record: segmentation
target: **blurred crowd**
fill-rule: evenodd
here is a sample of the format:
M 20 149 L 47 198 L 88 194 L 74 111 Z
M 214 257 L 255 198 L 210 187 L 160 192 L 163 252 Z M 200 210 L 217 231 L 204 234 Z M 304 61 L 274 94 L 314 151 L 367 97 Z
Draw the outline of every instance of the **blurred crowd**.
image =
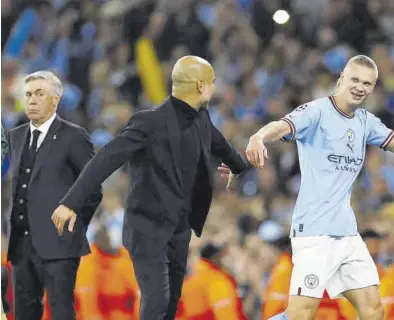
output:
M 133 113 L 160 103 L 171 92 L 170 71 L 176 60 L 185 54 L 202 56 L 211 62 L 216 72 L 216 93 L 210 104 L 210 114 L 214 123 L 239 151 L 243 152 L 250 136 L 263 125 L 284 115 L 302 103 L 334 93 L 336 79 L 349 58 L 358 53 L 366 54 L 375 60 L 379 69 L 379 79 L 373 95 L 364 106 L 379 117 L 390 128 L 394 128 L 394 1 L 385 0 L 79 0 L 2 0 L 2 60 L 1 105 L 2 125 L 8 130 L 27 121 L 21 100 L 23 93 L 22 79 L 28 73 L 43 69 L 51 69 L 62 79 L 65 89 L 58 111 L 61 116 L 87 128 L 97 149 L 106 144 L 123 128 Z M 190 269 L 200 262 L 202 252 L 208 253 L 207 259 L 213 259 L 235 282 L 247 319 L 265 319 L 262 311 L 270 298 L 267 294 L 278 263 L 290 255 L 287 237 L 293 208 L 299 187 L 300 175 L 295 143 L 280 143 L 269 146 L 269 160 L 261 171 L 251 171 L 240 180 L 234 190 L 225 192 L 225 182 L 217 177 L 213 204 L 201 239 L 193 237 L 190 250 Z M 375 148 L 369 148 L 364 169 L 354 187 L 352 199 L 360 230 L 370 229 L 366 234 L 376 242 L 370 246 L 377 264 L 388 271 L 394 262 L 394 156 Z M 105 182 L 103 201 L 88 231 L 89 240 L 101 258 L 101 272 L 92 282 L 105 278 L 121 283 L 133 265 L 119 266 L 104 262 L 105 253 L 120 258 L 123 250 L 121 240 L 125 196 L 127 192 L 127 168 L 122 168 Z M 2 229 L 4 241 L 4 220 L 10 197 L 10 181 L 7 177 L 7 159 L 2 167 Z M 277 24 L 271 16 L 279 9 L 285 9 L 291 17 L 286 24 Z M 85 277 L 79 276 L 79 281 L 88 286 Z M 101 302 L 102 310 L 112 304 Z M 123 302 L 131 308 L 133 304 L 127 299 Z M 286 297 L 280 296 L 277 301 L 285 301 Z M 135 285 L 130 283 L 127 290 Z

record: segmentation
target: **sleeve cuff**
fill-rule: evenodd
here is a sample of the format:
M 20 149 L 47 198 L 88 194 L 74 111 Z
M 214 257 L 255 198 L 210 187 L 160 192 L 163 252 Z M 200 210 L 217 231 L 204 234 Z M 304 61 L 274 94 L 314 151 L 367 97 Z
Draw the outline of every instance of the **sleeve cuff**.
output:
M 288 142 L 294 140 L 295 136 L 295 132 L 296 132 L 294 123 L 290 120 L 287 118 L 284 117 L 279 120 L 285 121 L 290 127 L 291 131 L 290 135 L 287 135 L 281 138 L 280 140 L 284 142 Z
M 382 148 L 385 152 L 387 148 L 387 147 L 393 139 L 394 137 L 394 131 L 391 131 L 383 142 L 380 146 L 380 148 Z
M 59 203 L 59 205 L 62 205 L 70 209 L 76 213 L 78 214 L 78 212 L 79 206 L 73 204 L 71 200 L 70 202 L 67 198 L 62 199 Z

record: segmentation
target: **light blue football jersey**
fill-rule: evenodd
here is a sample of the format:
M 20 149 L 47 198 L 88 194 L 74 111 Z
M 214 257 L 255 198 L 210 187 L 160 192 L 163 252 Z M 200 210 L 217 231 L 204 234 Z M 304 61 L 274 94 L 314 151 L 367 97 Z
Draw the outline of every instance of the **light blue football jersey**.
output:
M 287 141 L 296 140 L 298 150 L 301 174 L 301 184 L 292 219 L 291 237 L 306 236 L 352 236 L 358 233 L 355 215 L 350 203 L 352 186 L 360 172 L 364 161 L 367 145 L 374 145 L 385 149 L 394 137 L 394 130 L 388 129 L 377 117 L 361 107 L 355 111 L 354 116 L 350 116 L 342 112 L 336 104 L 332 96 L 318 99 L 300 106 L 282 119 L 288 123 L 292 131 L 291 135 L 285 136 L 282 140 Z

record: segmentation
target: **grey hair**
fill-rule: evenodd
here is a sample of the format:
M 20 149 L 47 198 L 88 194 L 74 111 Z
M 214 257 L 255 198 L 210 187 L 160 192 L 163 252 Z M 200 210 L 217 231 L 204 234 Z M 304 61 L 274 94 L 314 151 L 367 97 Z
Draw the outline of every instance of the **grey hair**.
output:
M 30 74 L 25 77 L 24 79 L 24 83 L 25 85 L 30 82 L 34 80 L 42 79 L 46 80 L 51 83 L 52 87 L 53 85 L 55 95 L 61 96 L 63 92 L 63 85 L 59 78 L 53 73 L 49 71 L 42 70 Z

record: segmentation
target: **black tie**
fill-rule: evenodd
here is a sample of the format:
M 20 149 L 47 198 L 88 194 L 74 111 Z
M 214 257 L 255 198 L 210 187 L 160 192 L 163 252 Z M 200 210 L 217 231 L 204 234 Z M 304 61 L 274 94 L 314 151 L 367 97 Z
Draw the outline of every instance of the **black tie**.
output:
M 30 148 L 30 153 L 33 159 L 34 159 L 37 153 L 37 147 L 38 139 L 41 133 L 39 130 L 34 130 L 33 133 L 33 140 L 32 144 Z

